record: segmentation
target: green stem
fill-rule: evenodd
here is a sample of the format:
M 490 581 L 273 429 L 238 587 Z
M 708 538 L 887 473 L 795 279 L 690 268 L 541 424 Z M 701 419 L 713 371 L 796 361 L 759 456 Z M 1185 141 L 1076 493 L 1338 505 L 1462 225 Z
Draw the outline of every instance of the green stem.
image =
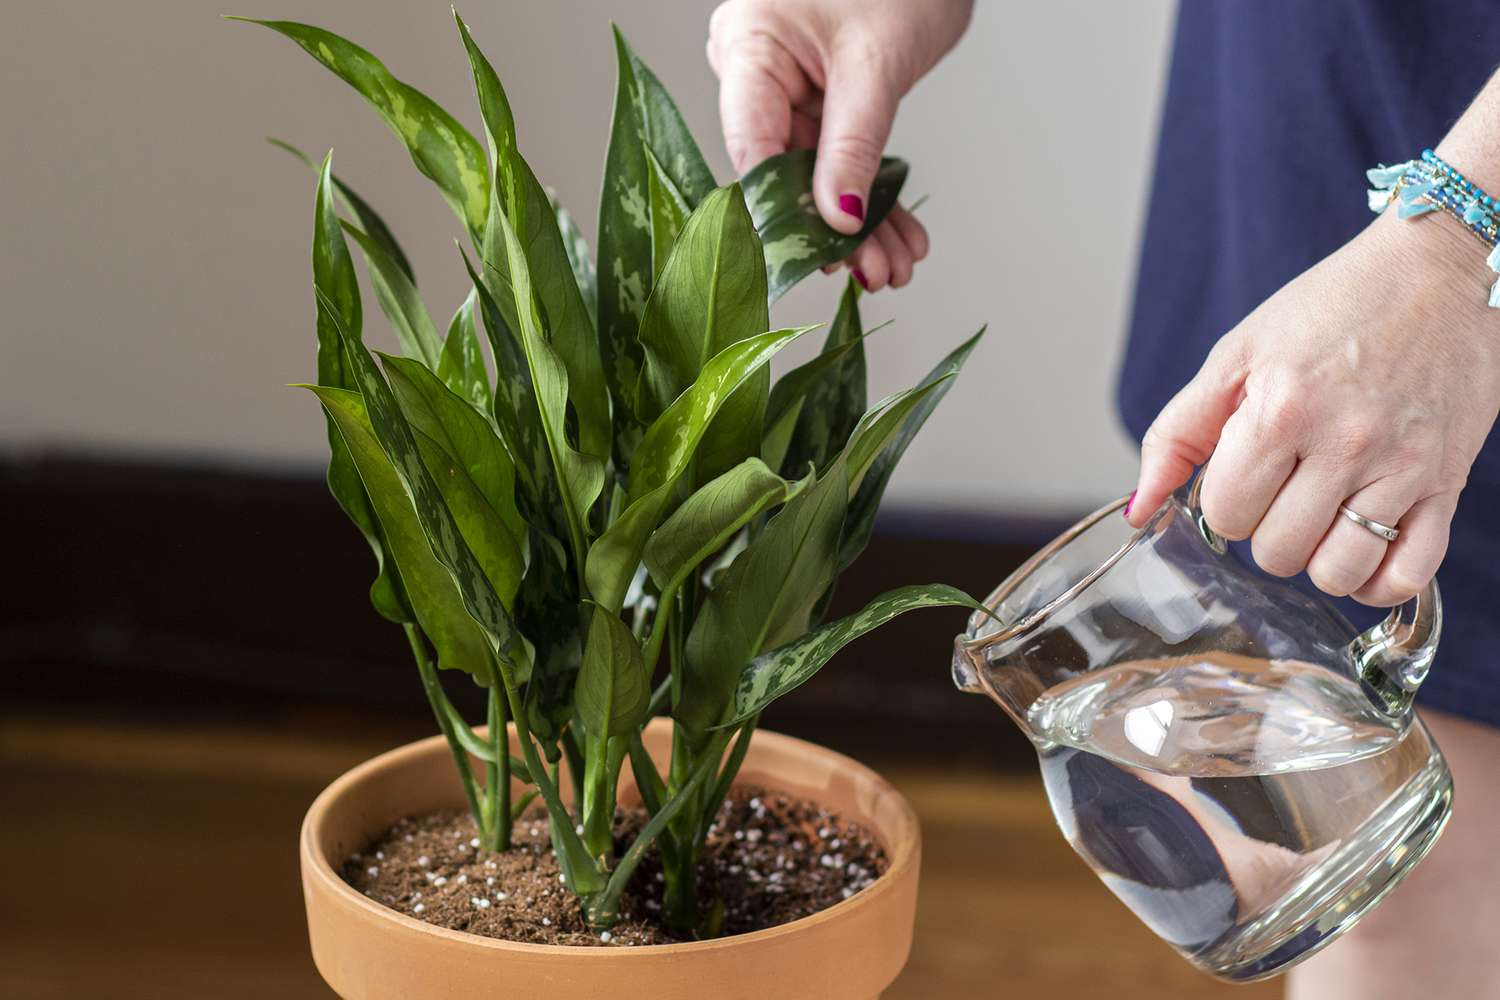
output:
M 725 736 L 715 736 L 712 742 L 710 752 L 706 753 L 686 782 L 647 823 L 623 855 L 619 864 L 611 874 L 603 892 L 588 905 L 588 916 L 591 926 L 608 926 L 616 919 L 619 899 L 629 880 L 652 844 L 671 821 L 687 803 L 689 799 L 715 769 L 727 742 Z
M 498 684 L 492 684 L 490 691 L 490 736 L 493 744 L 496 761 L 491 770 L 493 785 L 492 798 L 497 829 L 492 833 L 496 851 L 507 851 L 511 845 L 511 776 L 507 719 L 507 713 Z
M 680 575 L 672 580 L 662 592 L 659 598 L 651 629 L 643 655 L 647 677 L 653 677 L 658 663 L 664 641 L 668 633 L 668 624 L 673 614 L 676 594 L 684 578 Z
M 571 818 L 560 797 L 557 784 L 548 774 L 537 750 L 526 720 L 524 707 L 514 681 L 514 672 L 500 659 L 499 666 L 527 769 L 548 808 L 550 825 L 556 842 L 566 856 L 574 874 L 570 887 L 581 896 L 600 891 L 605 885 L 604 877 L 593 862 L 571 823 Z
M 419 671 L 424 690 L 452 754 L 472 813 L 477 824 L 483 828 L 485 818 L 465 749 L 458 737 L 446 707 L 450 707 L 437 676 L 436 670 L 428 658 L 423 639 L 417 626 L 406 622 L 403 627 Z
M 719 774 L 718 779 L 705 800 L 700 827 L 695 844 L 695 852 L 707 838 L 708 830 L 729 792 L 746 756 L 758 719 L 758 714 L 745 721 L 739 728 L 734 745 Z
M 628 750 L 637 787 L 649 815 L 653 816 L 660 812 L 666 795 L 666 789 L 658 769 L 644 746 L 640 732 L 636 731 L 630 735 Z M 677 854 L 675 839 L 669 827 L 659 836 L 659 845 L 664 861 L 664 867 L 674 869 Z
M 460 715 L 455 707 L 444 696 L 442 706 L 453 727 L 458 741 L 471 756 L 488 763 L 494 759 L 496 751 L 495 745 L 480 738 Z M 525 762 L 513 754 L 508 754 L 508 766 L 513 776 L 524 782 L 531 781 Z
M 512 809 L 510 817 L 512 824 L 519 819 L 529 805 L 538 797 L 538 793 L 536 789 L 532 788 L 523 793 L 516 801 Z
M 574 733 L 574 725 L 570 724 L 562 733 L 561 744 L 568 763 L 569 776 L 574 795 L 574 806 L 581 818 L 584 805 L 585 774 L 587 767 L 586 759 Z

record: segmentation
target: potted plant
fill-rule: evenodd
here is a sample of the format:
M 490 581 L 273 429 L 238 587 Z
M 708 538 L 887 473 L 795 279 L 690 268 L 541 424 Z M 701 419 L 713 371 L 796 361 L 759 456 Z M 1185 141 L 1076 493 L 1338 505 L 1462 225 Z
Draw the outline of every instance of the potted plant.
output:
M 302 863 L 314 957 L 325 978 L 345 997 L 443 996 L 489 989 L 516 996 L 682 995 L 875 996 L 899 972 L 909 946 L 919 848 L 916 821 L 903 799 L 872 772 L 825 749 L 755 730 L 760 711 L 811 676 L 843 645 L 908 609 L 975 602 L 946 585 L 912 586 L 885 594 L 851 617 L 819 625 L 838 577 L 863 549 L 892 469 L 975 345 L 976 333 L 915 386 L 866 408 L 864 347 L 855 286 L 848 286 L 820 354 L 771 385 L 769 358 L 812 328 L 770 330 L 768 305 L 805 275 L 848 254 L 860 241 L 826 228 L 810 203 L 811 150 L 775 156 L 732 185 L 717 185 L 665 89 L 616 31 L 618 85 L 600 209 L 598 259 L 520 154 L 515 121 L 498 77 L 457 14 L 488 143 L 353 43 L 312 25 L 264 20 L 354 87 L 386 121 L 466 229 L 471 290 L 442 335 L 417 292 L 412 266 L 377 213 L 322 161 L 314 206 L 313 272 L 318 342 L 316 396 L 327 416 L 330 491 L 371 545 L 379 571 L 369 593 L 377 612 L 403 628 L 442 735 L 363 764 L 322 793 L 303 826 Z M 787 849 L 777 862 L 840 888 L 835 905 L 781 925 L 735 935 L 712 853 L 743 838 L 729 813 L 766 814 L 760 797 L 735 797 L 736 781 L 761 787 L 784 809 L 819 807 L 823 829 L 769 835 Z M 419 898 L 454 901 L 428 855 L 395 888 L 377 881 L 386 853 L 432 833 L 407 824 L 462 802 L 477 836 L 448 846 L 476 867 L 465 917 L 438 927 Z M 488 871 L 514 861 L 556 868 L 558 886 L 534 894 L 565 911 L 574 944 L 535 943 L 537 930 L 470 934 L 508 892 Z M 367 348 L 351 239 L 403 351 L 398 357 Z M 439 671 L 463 671 L 487 691 L 486 725 L 475 728 L 449 701 Z M 871 195 L 866 232 L 893 206 L 907 167 L 888 158 Z M 838 830 L 864 831 L 873 871 L 834 855 Z M 636 948 L 578 946 L 635 943 L 617 929 L 653 920 L 669 943 Z

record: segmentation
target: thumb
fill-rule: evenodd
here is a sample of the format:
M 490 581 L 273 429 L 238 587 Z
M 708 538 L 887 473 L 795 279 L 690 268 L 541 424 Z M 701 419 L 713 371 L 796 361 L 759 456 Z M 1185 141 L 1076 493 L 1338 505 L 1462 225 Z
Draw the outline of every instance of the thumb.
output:
M 823 105 L 822 123 L 813 183 L 815 201 L 822 218 L 837 232 L 852 234 L 862 229 L 870 191 L 894 118 L 900 93 L 869 54 L 852 54 L 836 56 L 830 68 Z
M 1208 460 L 1219 440 L 1223 428 L 1242 399 L 1243 375 L 1230 356 L 1230 352 L 1221 341 L 1192 380 L 1162 410 L 1144 436 L 1137 488 L 1125 510 L 1127 522 L 1140 528 L 1175 490 L 1189 480 L 1195 468 Z

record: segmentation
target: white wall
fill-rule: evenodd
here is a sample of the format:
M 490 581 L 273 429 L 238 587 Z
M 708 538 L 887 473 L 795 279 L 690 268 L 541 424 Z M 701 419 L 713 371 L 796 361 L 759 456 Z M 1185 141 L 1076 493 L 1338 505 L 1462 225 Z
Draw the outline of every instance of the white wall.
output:
M 214 3 L 140 0 L 136 2 L 10 5 L 0 47 L 0 449 L 67 448 L 313 468 L 325 445 L 313 402 L 281 387 L 313 373 L 309 252 L 312 173 L 260 140 L 276 134 L 318 153 L 334 145 L 339 170 L 386 215 L 414 259 L 421 287 L 441 323 L 462 295 L 453 218 L 381 124 L 347 88 L 284 39 L 256 27 L 219 21 Z M 1166 0 L 1115 4 L 981 0 L 969 37 L 904 104 L 891 147 L 914 163 L 907 193 L 932 195 L 921 211 L 935 248 L 912 287 L 869 300 L 866 322 L 897 318 L 872 344 L 872 383 L 877 396 L 911 382 L 985 320 L 992 333 L 899 471 L 892 495 L 907 504 L 974 510 L 1075 508 L 1125 491 L 1134 463 L 1111 406 L 1172 11 Z M 591 235 L 614 82 L 607 19 L 613 16 L 675 94 L 721 178 L 729 174 L 716 136 L 715 84 L 701 54 L 709 3 L 468 0 L 464 13 L 504 79 L 520 119 L 522 147 L 541 176 L 559 190 Z M 475 123 L 466 65 L 444 2 L 222 2 L 233 12 L 315 21 L 359 41 L 465 121 Z M 837 283 L 822 278 L 790 295 L 777 311 L 786 322 L 830 319 Z

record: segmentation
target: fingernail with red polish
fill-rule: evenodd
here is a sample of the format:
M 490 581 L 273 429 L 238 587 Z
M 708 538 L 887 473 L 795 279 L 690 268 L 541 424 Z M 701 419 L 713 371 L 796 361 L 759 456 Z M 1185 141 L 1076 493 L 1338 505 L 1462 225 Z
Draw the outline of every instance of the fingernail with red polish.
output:
M 841 194 L 839 198 L 839 208 L 845 213 L 859 220 L 863 221 L 865 217 L 865 211 L 862 198 L 855 194 Z
M 1123 516 L 1128 519 L 1130 515 L 1136 496 L 1136 491 L 1132 491 L 1128 498 L 1123 511 Z
M 852 274 L 856 281 L 868 292 L 869 290 L 869 285 L 868 281 L 863 273 L 859 268 L 852 269 Z

